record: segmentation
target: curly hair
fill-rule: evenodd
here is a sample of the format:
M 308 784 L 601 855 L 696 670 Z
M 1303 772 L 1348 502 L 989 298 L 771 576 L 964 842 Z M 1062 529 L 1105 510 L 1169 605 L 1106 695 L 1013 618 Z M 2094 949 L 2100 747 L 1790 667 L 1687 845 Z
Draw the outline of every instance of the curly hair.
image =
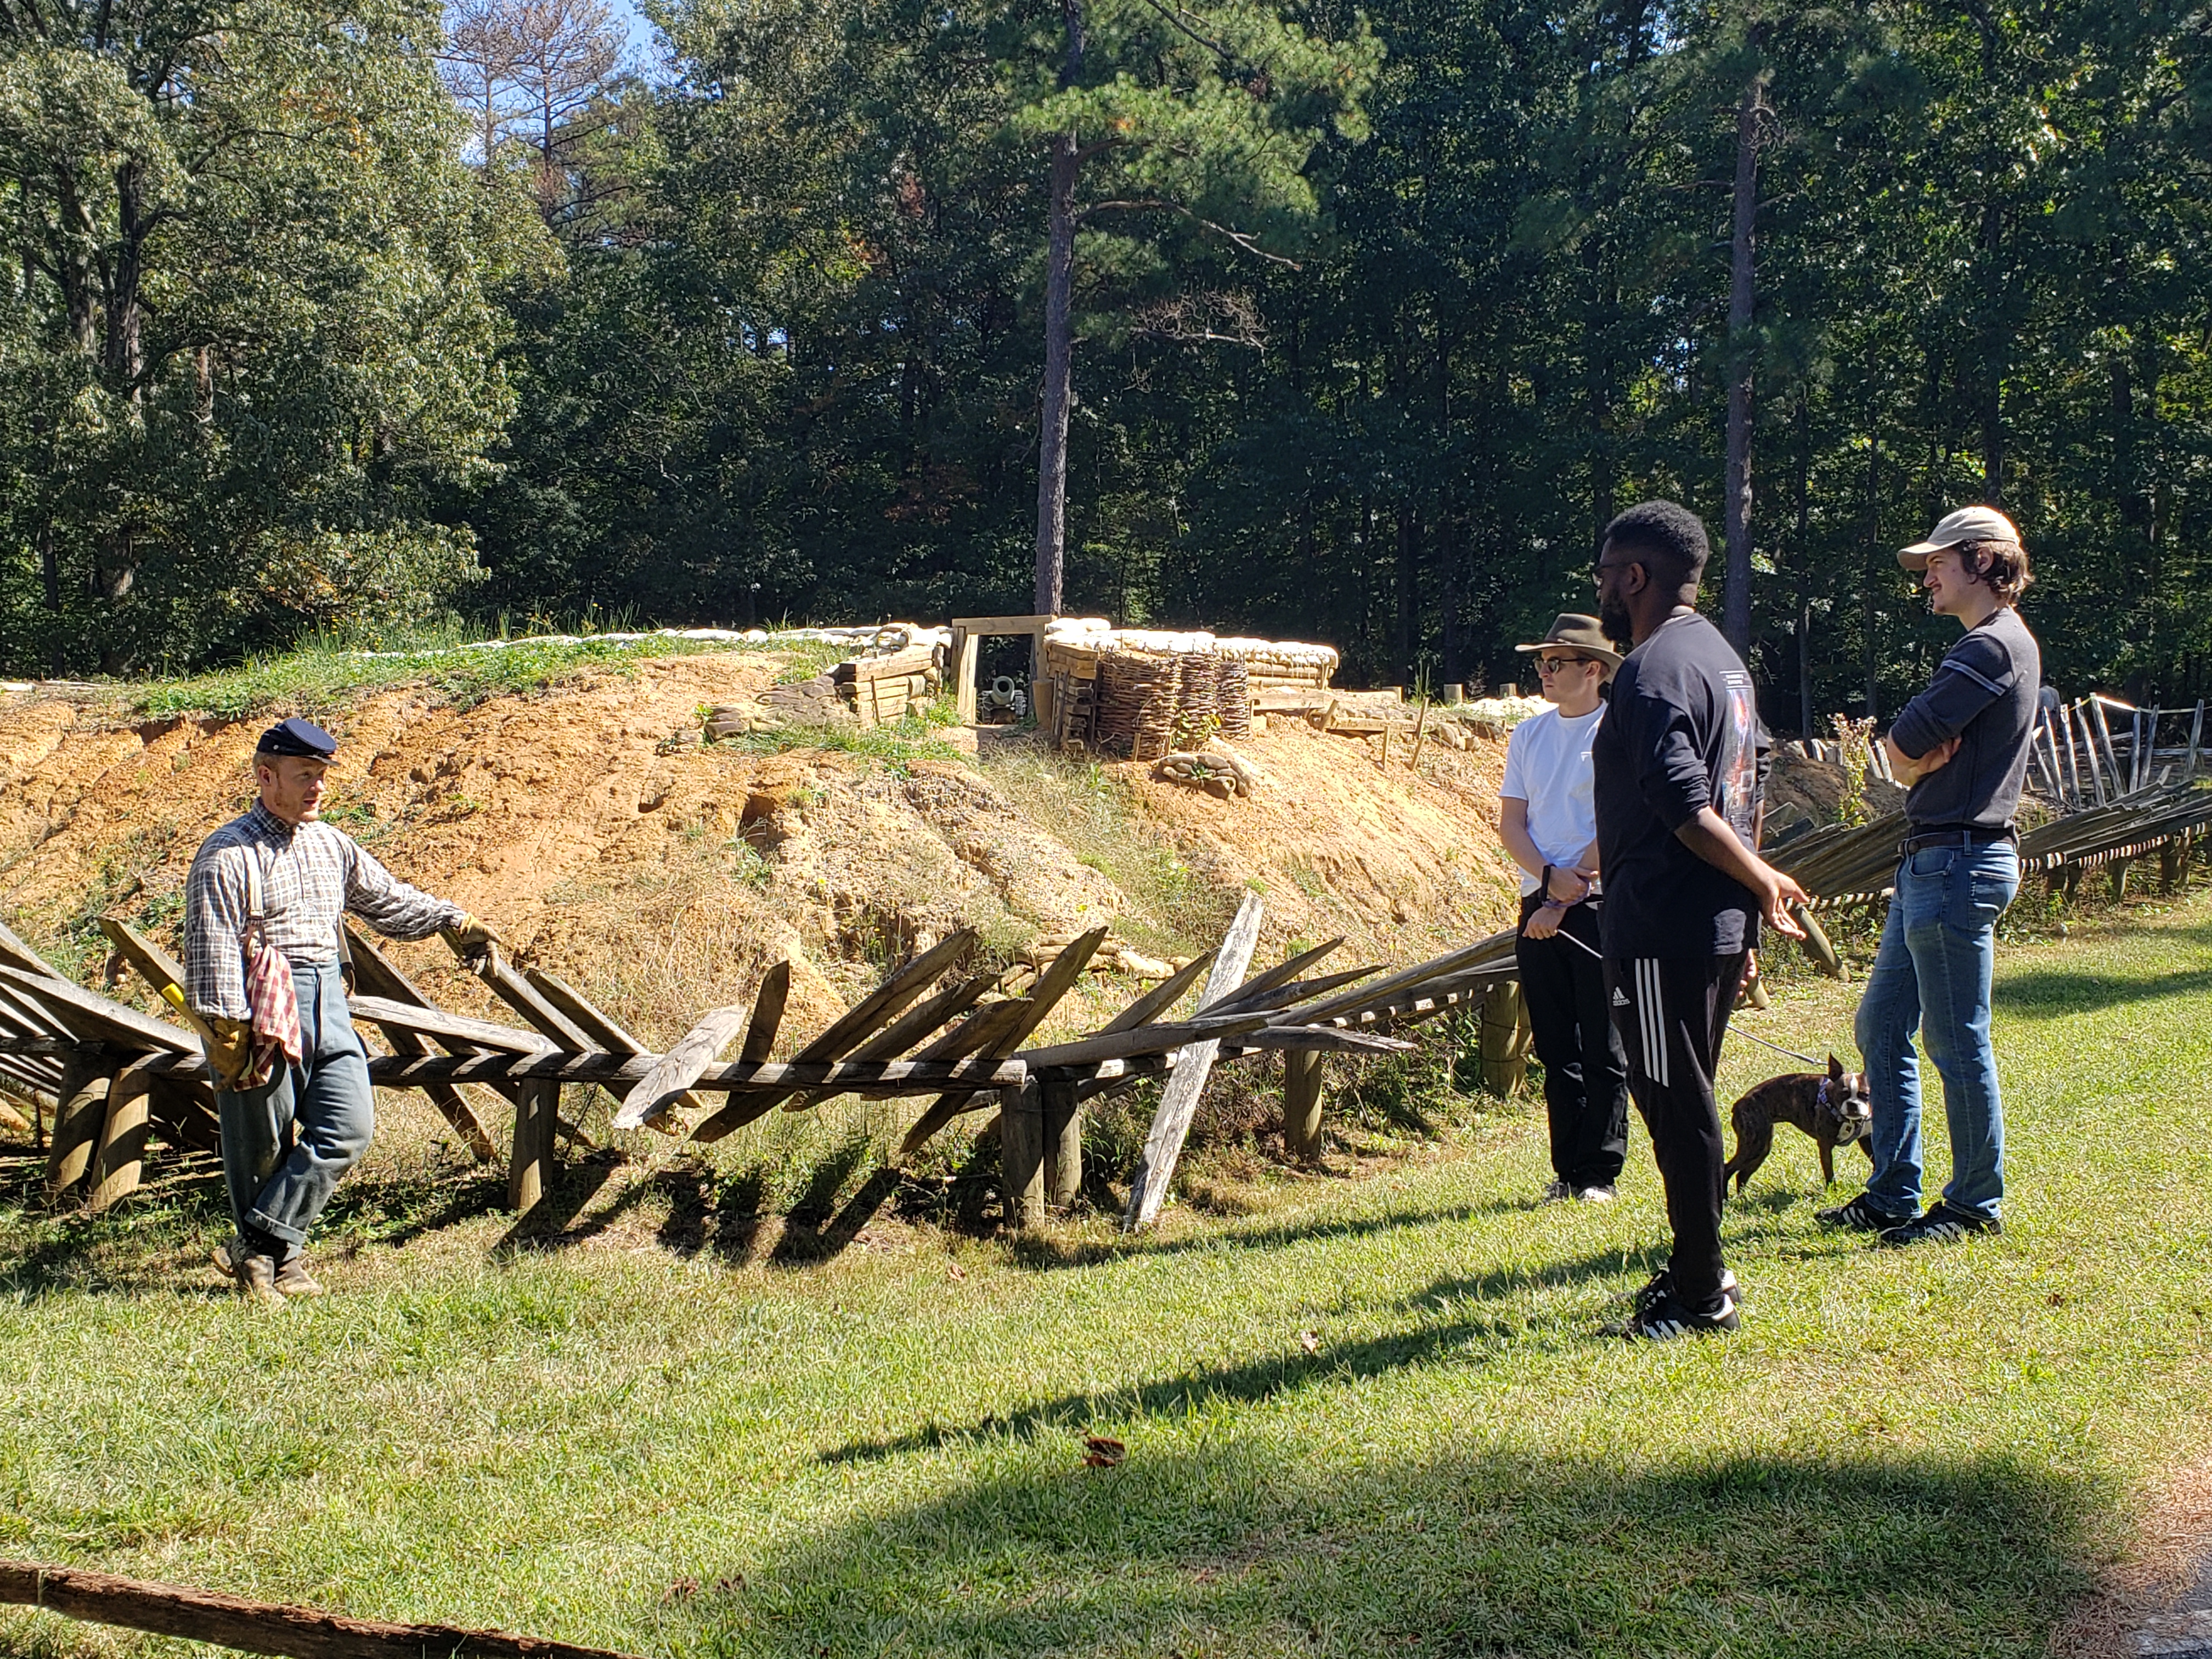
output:
M 1618 514 L 1606 526 L 1600 544 L 1609 542 L 1624 552 L 1632 550 L 1642 556 L 1659 585 L 1677 591 L 1698 586 L 1709 556 L 1709 544 L 1704 523 L 1696 514 L 1677 502 L 1662 500 L 1642 502 Z
M 2014 605 L 2034 580 L 2025 547 L 2016 543 L 1987 540 L 1959 544 L 1954 550 L 1964 571 L 1987 584 L 2002 605 Z

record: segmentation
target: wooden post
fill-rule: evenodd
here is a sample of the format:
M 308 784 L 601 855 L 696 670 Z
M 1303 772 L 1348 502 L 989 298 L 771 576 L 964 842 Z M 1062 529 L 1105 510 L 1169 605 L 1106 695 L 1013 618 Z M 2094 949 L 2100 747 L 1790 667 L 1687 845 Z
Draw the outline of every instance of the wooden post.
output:
M 1421 702 L 1414 728 L 1412 753 L 1408 769 L 1417 772 L 1425 737 L 1425 730 L 1429 705 L 1425 697 Z
M 2110 874 L 2110 901 L 2117 905 L 2124 899 L 2129 873 L 2133 860 L 2121 859 L 2112 861 Z
M 46 1181 L 49 1197 L 55 1200 L 85 1176 L 103 1126 L 111 1079 L 100 1069 L 100 1051 L 98 1045 L 86 1044 L 73 1050 L 67 1058 L 59 1087 L 54 1127 L 48 1151 Z
M 1056 1079 L 1042 1083 L 1042 1141 L 1046 1167 L 1045 1188 L 1051 1206 L 1062 1209 L 1073 1203 L 1081 1193 L 1083 1177 L 1082 1159 L 1083 1111 L 1077 1101 L 1073 1081 Z
M 1304 1052 L 1290 1051 L 1285 1054 L 1285 1087 L 1282 1129 L 1286 1156 L 1298 1162 L 1314 1162 L 1321 1157 L 1322 1140 L 1323 1055 L 1320 1051 Z
M 87 1201 L 88 1211 L 101 1212 L 140 1186 L 143 1157 L 150 1127 L 149 1116 L 152 1066 L 164 1063 L 157 1057 L 147 1057 L 122 1068 L 111 1079 L 104 1127 L 91 1167 L 92 1190 Z
M 2182 868 L 2185 837 L 2175 836 L 2166 841 L 2160 848 L 2160 892 L 2169 894 L 2176 890 Z
M 1041 1084 L 1033 1078 L 1020 1089 L 1006 1088 L 1000 1091 L 1000 1146 L 1005 1194 L 1004 1217 L 1007 1224 L 1027 1231 L 1041 1226 L 1044 1219 L 1045 1122 Z
M 1481 1075 L 1485 1088 L 1504 1098 L 1519 1093 L 1526 1080 L 1525 1053 L 1521 1042 L 1522 1015 L 1520 989 L 1517 980 L 1502 980 L 1492 985 L 1484 995 L 1480 1018 Z
M 981 638 L 967 630 L 955 627 L 951 653 L 955 687 L 956 719 L 961 724 L 974 724 L 977 713 L 977 693 L 975 680 Z
M 556 1081 L 538 1079 L 523 1082 L 517 1092 L 514 1136 L 509 1161 L 508 1203 L 519 1217 L 526 1218 L 542 1201 L 554 1170 L 554 1145 L 560 1085 Z

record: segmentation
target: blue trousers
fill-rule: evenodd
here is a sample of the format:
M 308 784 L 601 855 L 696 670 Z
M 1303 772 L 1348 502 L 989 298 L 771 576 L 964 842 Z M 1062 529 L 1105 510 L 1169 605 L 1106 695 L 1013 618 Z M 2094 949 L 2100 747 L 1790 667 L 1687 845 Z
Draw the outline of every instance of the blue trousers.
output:
M 1903 1218 L 1918 1212 L 1923 1194 L 1921 1073 L 1911 1044 L 1916 1028 L 1941 1079 L 1953 1158 L 1953 1175 L 1942 1196 L 1952 1206 L 1988 1218 L 1998 1216 L 2002 1195 L 2002 1110 L 1990 1025 L 1995 927 L 2017 891 L 2020 868 L 2014 847 L 2001 842 L 1975 848 L 1926 848 L 1910 854 L 1900 864 L 1875 963 L 1857 1012 L 1855 1032 L 1869 1075 L 1872 1118 L 1869 1144 L 1875 1167 L 1866 1193 L 1875 1207 Z
M 242 1237 L 258 1231 L 280 1240 L 295 1255 L 343 1176 L 358 1161 L 374 1139 L 374 1101 L 365 1050 L 352 1025 L 337 963 L 293 965 L 302 1030 L 303 1061 L 282 1069 L 262 1088 L 239 1092 L 216 1091 L 222 1159 L 234 1218 Z

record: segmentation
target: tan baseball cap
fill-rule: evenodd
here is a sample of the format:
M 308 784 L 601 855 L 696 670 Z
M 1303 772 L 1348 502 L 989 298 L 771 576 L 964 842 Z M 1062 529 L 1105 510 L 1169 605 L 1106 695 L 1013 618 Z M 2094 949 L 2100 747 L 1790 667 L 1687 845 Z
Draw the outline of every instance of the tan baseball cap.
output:
M 1519 653 L 1534 653 L 1551 646 L 1569 648 L 1617 669 L 1624 659 L 1610 644 L 1597 617 L 1578 613 L 1561 613 L 1542 641 L 1518 645 L 1514 648 Z
M 1976 505 L 1954 511 L 1940 520 L 1926 539 L 1900 550 L 1897 555 L 1899 563 L 1909 571 L 1924 571 L 1930 553 L 1973 542 L 1998 542 L 2022 546 L 2019 530 L 2005 514 L 1993 507 Z

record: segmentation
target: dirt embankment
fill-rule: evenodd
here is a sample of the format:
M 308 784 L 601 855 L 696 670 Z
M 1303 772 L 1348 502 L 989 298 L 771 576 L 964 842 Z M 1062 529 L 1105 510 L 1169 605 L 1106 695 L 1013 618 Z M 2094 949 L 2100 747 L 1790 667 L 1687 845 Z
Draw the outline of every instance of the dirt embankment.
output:
M 764 689 L 777 664 L 755 652 L 645 660 L 634 672 L 460 710 L 408 690 L 374 694 L 330 722 L 343 738 L 331 817 L 400 875 L 490 918 L 518 954 L 568 976 L 651 1041 L 668 1042 L 703 1007 L 749 998 L 767 963 L 787 956 L 796 964 L 790 1041 L 802 1041 L 915 946 L 965 923 L 1009 958 L 1032 941 L 1158 908 L 1158 895 L 1125 893 L 1085 842 L 1085 825 L 1017 806 L 999 760 L 884 762 L 831 750 L 760 755 L 731 744 L 663 750 L 704 704 L 733 702 Z M 1248 881 L 1265 891 L 1273 945 L 1349 933 L 1364 960 L 1409 961 L 1501 925 L 1511 902 L 1510 874 L 1496 842 L 1494 793 L 1503 746 L 1425 753 L 1418 775 L 1395 755 L 1386 773 L 1370 745 L 1299 729 L 1257 735 L 1246 748 L 1272 781 L 1254 798 L 1228 801 L 1149 779 L 1139 764 L 1102 769 L 1125 836 L 1155 840 L 1191 872 L 1180 915 L 1141 915 L 1148 928 L 1199 939 Z M 265 720 L 121 722 L 110 709 L 21 697 L 0 707 L 0 908 L 33 943 L 90 965 L 99 947 L 89 919 L 109 909 L 136 920 L 174 948 L 188 865 L 200 838 L 248 804 L 252 744 Z M 448 1006 L 495 1012 L 436 941 L 393 947 L 402 966 Z M 1108 1003 L 1134 988 L 1096 988 Z

